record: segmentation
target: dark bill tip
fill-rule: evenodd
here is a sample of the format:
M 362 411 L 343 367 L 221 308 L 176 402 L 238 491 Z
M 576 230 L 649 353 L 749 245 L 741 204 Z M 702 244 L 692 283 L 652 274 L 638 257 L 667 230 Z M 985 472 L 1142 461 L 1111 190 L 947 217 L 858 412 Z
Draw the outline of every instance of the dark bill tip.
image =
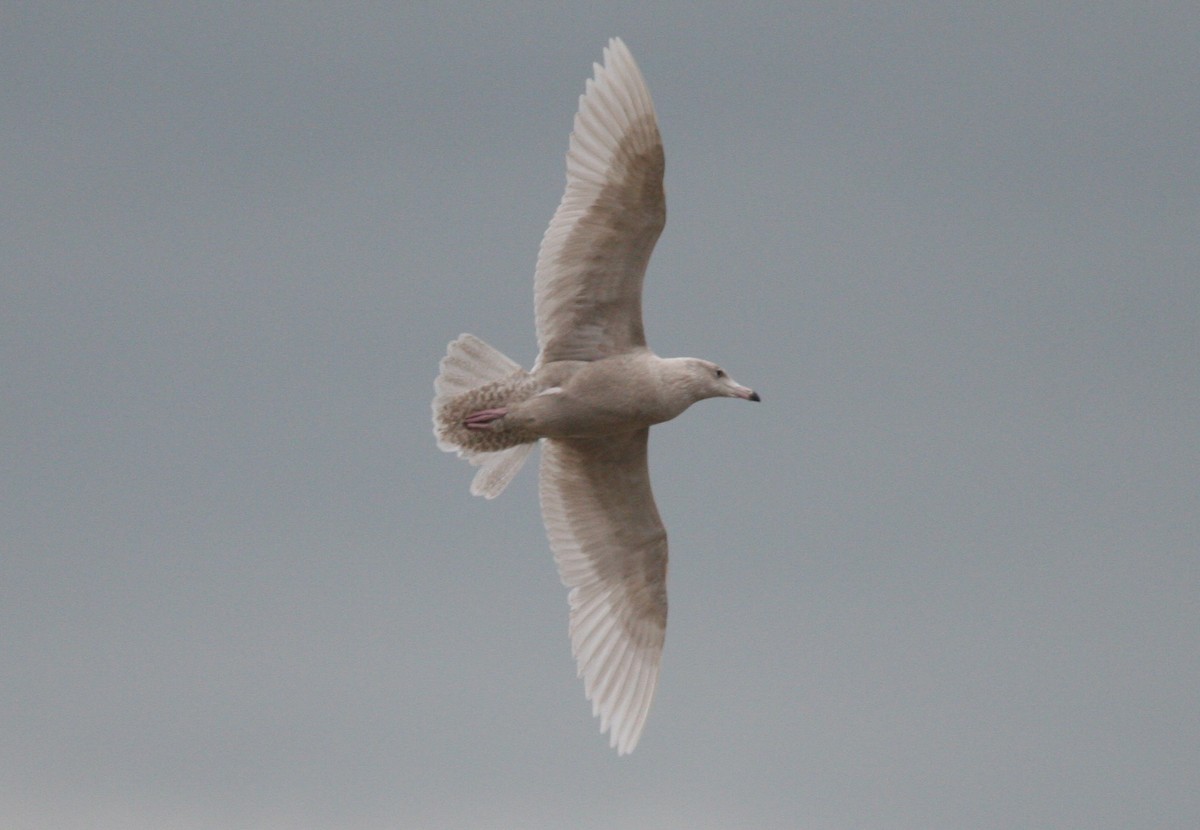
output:
M 756 402 L 760 402 L 761 398 L 757 392 L 752 392 L 748 398 L 748 400 Z

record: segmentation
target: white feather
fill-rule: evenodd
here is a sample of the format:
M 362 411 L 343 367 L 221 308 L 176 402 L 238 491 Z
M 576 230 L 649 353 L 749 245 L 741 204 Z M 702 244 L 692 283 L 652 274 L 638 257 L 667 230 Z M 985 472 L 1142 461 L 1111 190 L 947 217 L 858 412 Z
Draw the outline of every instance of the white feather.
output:
M 648 260 L 665 223 L 665 200 L 662 184 L 664 166 L 662 145 L 651 99 L 641 74 L 623 42 L 614 38 L 605 51 L 605 65 L 595 67 L 595 81 L 589 81 L 581 98 L 567 155 L 567 185 L 561 202 L 542 240 L 535 277 L 535 309 L 540 353 L 534 369 L 556 360 L 592 360 L 645 346 L 641 310 L 642 283 Z
M 544 522 L 563 582 L 570 588 L 570 637 L 579 672 L 603 731 L 611 731 L 611 742 L 621 755 L 632 751 L 638 742 L 655 689 L 664 641 L 667 610 L 666 593 L 667 538 L 651 493 L 646 454 L 648 429 L 600 439 L 544 440 L 539 486 Z

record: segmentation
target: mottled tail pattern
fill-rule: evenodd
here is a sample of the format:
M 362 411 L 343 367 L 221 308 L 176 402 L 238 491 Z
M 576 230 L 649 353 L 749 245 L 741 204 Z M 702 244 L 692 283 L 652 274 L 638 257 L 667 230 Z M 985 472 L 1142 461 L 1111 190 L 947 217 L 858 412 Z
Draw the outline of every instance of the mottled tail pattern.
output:
M 483 341 L 469 334 L 463 334 L 449 344 L 435 383 L 435 395 L 432 406 L 434 430 L 439 448 L 449 452 L 455 452 L 481 468 L 472 482 L 471 493 L 489 498 L 499 495 L 523 465 L 539 436 L 524 430 L 506 429 L 501 419 L 497 429 L 468 429 L 463 422 L 468 415 L 482 410 L 510 406 L 537 394 L 537 385 L 532 376 L 513 361 Z

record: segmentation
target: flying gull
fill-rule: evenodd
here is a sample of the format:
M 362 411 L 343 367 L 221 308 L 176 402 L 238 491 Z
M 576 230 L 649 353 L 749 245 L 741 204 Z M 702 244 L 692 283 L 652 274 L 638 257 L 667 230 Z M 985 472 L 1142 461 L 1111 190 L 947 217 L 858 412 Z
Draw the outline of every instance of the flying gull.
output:
M 631 752 L 639 740 L 657 683 L 667 615 L 667 537 L 651 492 L 647 461 L 649 427 L 675 418 L 696 401 L 720 396 L 759 402 L 759 396 L 707 360 L 659 357 L 646 346 L 641 309 L 642 283 L 648 260 L 665 223 L 664 154 L 650 94 L 629 50 L 620 39 L 612 39 L 581 96 L 567 155 L 567 187 L 541 243 L 535 274 L 534 299 L 539 354 L 531 372 L 469 333 L 450 342 L 434 386 L 433 419 L 438 446 L 479 466 L 470 491 L 490 499 L 500 494 L 524 463 L 535 444 L 542 443 L 539 490 L 545 528 L 563 582 L 569 588 L 570 638 L 585 691 L 619 755 Z

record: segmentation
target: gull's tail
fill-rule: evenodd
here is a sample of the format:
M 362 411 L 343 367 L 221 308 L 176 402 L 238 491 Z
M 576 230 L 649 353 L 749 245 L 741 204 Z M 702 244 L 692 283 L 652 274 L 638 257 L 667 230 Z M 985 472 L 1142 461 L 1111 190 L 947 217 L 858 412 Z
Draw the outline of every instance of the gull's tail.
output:
M 531 375 L 499 351 L 470 334 L 462 334 L 448 345 L 445 357 L 441 360 L 432 404 L 434 431 L 439 448 L 448 452 L 456 452 L 472 464 L 480 467 L 471 484 L 470 493 L 490 499 L 499 495 L 521 468 L 536 442 L 536 438 L 513 433 L 468 430 L 463 424 L 463 418 L 473 412 L 522 400 L 533 394 L 535 386 Z

